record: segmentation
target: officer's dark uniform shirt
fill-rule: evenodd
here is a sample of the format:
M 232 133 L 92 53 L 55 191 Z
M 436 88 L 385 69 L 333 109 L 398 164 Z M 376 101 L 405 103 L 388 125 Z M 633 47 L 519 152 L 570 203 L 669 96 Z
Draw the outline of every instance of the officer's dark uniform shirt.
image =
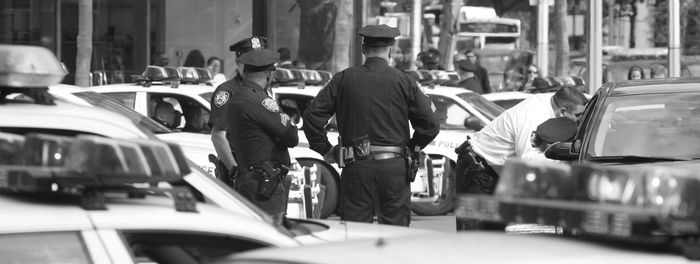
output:
M 327 153 L 331 147 L 324 129 L 327 121 L 335 112 L 338 123 L 338 128 L 343 142 L 338 143 L 344 146 L 352 145 L 351 139 L 368 135 L 372 145 L 383 146 L 398 146 L 408 144 L 409 148 L 418 145 L 423 148 L 439 133 L 439 124 L 433 112 L 430 101 L 422 91 L 419 83 L 404 73 L 391 67 L 384 59 L 376 57 L 366 58 L 365 65 L 349 68 L 334 75 L 330 82 L 319 93 L 310 107 L 304 114 L 304 131 L 310 143 L 310 148 L 322 154 Z M 410 130 L 408 119 L 415 130 L 413 137 L 409 137 Z
M 235 77 L 219 85 L 215 90 L 211 99 L 210 104 L 211 110 L 210 117 L 208 123 L 211 128 L 215 125 L 222 129 L 228 126 L 229 121 L 224 110 L 227 102 L 232 98 L 235 93 L 239 90 L 240 84 L 243 80 L 240 74 L 237 74 Z
M 237 161 L 244 167 L 262 164 L 266 161 L 275 161 L 290 166 L 290 156 L 287 148 L 296 146 L 298 142 L 298 133 L 296 127 L 292 125 L 288 117 L 282 115 L 279 107 L 273 98 L 270 98 L 262 87 L 255 83 L 244 79 L 235 97 L 231 98 L 226 110 L 232 125 L 225 128 L 231 135 L 231 144 L 238 154 Z

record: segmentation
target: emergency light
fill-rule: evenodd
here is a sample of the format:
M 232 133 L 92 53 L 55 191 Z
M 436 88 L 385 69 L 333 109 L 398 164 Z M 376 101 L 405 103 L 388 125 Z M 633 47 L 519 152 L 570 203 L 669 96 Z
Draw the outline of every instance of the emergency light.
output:
M 301 79 L 297 79 L 295 75 L 292 71 L 291 69 L 281 68 L 277 68 L 273 73 L 273 82 L 282 85 L 288 84 L 294 82 L 295 85 L 296 83 L 297 82 Z
M 525 162 L 521 160 L 508 160 L 502 171 L 494 195 L 464 195 L 459 198 L 455 213 L 456 217 L 504 223 L 529 223 L 560 226 L 574 234 L 582 233 L 614 238 L 622 238 L 631 241 L 662 241 L 671 238 L 700 235 L 700 178 L 693 172 L 666 167 L 650 166 L 635 168 L 620 168 L 591 163 L 585 163 L 569 165 L 540 162 Z
M 106 209 L 101 191 L 120 192 L 142 195 L 154 193 L 159 194 L 169 194 L 175 201 L 177 210 L 194 211 L 194 197 L 188 190 L 176 187 L 170 189 L 152 188 L 139 189 L 133 186 L 140 184 L 156 184 L 162 182 L 176 183 L 182 181 L 182 177 L 190 172 L 186 159 L 178 145 L 155 140 L 130 140 L 110 139 L 96 136 L 80 135 L 74 138 L 40 134 L 27 134 L 19 151 L 21 159 L 17 159 L 10 163 L 0 165 L 0 192 L 27 193 L 37 195 L 67 195 L 81 197 L 81 204 L 87 209 Z M 6 156 L 4 147 L 0 151 L 0 156 Z

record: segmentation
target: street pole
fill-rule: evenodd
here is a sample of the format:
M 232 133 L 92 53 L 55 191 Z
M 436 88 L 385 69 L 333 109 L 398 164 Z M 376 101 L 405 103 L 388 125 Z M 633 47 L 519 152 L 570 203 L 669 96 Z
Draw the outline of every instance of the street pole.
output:
M 410 69 L 415 70 L 418 68 L 416 62 L 417 58 L 417 54 L 421 52 L 422 20 L 422 0 L 413 0 L 412 17 L 411 42 L 411 50 Z
M 668 57 L 669 77 L 681 77 L 681 46 L 680 37 L 681 33 L 680 24 L 680 5 L 679 0 L 669 0 L 669 32 Z
M 538 4 L 537 35 L 537 65 L 539 68 L 540 75 L 544 77 L 548 76 L 548 56 L 549 50 L 548 46 L 549 38 L 549 6 L 548 4 L 549 0 L 540 0 Z
M 602 56 L 602 31 L 603 9 L 603 0 L 589 0 L 588 46 L 588 57 L 587 74 L 588 72 L 587 80 L 589 92 L 591 94 L 595 93 L 596 90 L 602 86 L 603 73 L 602 70 L 603 61 Z

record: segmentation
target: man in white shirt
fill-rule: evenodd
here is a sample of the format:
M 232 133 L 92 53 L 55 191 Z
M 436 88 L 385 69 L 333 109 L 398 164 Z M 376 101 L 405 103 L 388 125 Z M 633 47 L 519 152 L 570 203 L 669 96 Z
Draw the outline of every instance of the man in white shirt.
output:
M 584 95 L 575 88 L 569 87 L 563 87 L 553 94 L 536 94 L 504 112 L 492 121 L 488 125 L 468 139 L 468 144 L 476 159 L 484 170 L 476 175 L 470 175 L 465 179 L 460 179 L 462 184 L 458 183 L 458 190 L 470 193 L 492 193 L 498 178 L 498 172 L 508 158 L 516 157 L 526 160 L 548 160 L 540 149 L 533 147 L 531 143 L 531 136 L 540 124 L 551 118 L 558 117 L 567 117 L 575 120 L 583 111 L 588 100 Z

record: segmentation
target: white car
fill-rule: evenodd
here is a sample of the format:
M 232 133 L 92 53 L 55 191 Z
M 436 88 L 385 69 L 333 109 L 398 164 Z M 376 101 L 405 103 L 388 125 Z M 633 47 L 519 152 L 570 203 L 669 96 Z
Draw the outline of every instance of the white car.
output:
M 431 158 L 425 163 L 432 165 L 423 167 L 411 185 L 413 207 L 413 211 L 422 215 L 440 215 L 452 211 L 455 191 L 454 177 L 450 172 L 456 163 L 457 155 L 453 150 L 466 140 L 467 136 L 481 128 L 501 113 L 503 109 L 485 99 L 479 94 L 460 88 L 441 86 L 433 86 L 424 90 L 426 94 L 437 108 L 435 112 L 440 122 L 441 130 L 437 137 L 423 150 Z M 323 87 L 306 85 L 278 86 L 272 90 L 282 109 L 294 120 L 298 119 Z M 333 129 L 336 125 L 332 119 L 328 126 L 328 137 L 332 144 L 337 144 L 337 131 Z M 300 136 L 300 145 L 309 146 L 305 136 Z
M 156 102 L 161 100 L 169 102 L 174 105 L 175 109 L 181 112 L 188 111 L 200 111 L 205 113 L 204 118 L 208 119 L 210 111 L 210 100 L 215 88 L 209 85 L 185 84 L 180 84 L 174 89 L 171 84 L 153 83 L 148 86 L 134 83 L 90 87 L 92 91 L 106 95 L 116 100 L 146 116 L 152 117 Z M 339 174 L 333 166 L 323 161 L 322 156 L 306 147 L 296 147 L 289 149 L 290 155 L 302 167 L 308 167 L 315 171 L 316 178 L 311 191 L 314 218 L 326 218 L 335 213 L 338 207 L 339 193 Z M 199 164 L 207 164 L 206 169 L 213 173 L 213 164 L 209 163 L 208 154 L 216 153 L 207 130 L 200 133 L 183 132 L 159 134 L 158 136 L 165 140 L 177 143 L 186 148 L 198 149 L 193 160 Z M 296 201 L 292 206 L 302 207 L 303 193 L 302 188 L 295 188 L 290 193 L 291 201 Z M 300 168 L 295 175 L 297 180 L 301 178 L 304 168 Z M 186 124 L 186 120 L 182 117 L 181 128 Z M 309 215 L 302 211 L 301 215 Z M 304 184 L 295 184 L 300 187 Z M 295 182 L 303 182 L 299 180 Z

